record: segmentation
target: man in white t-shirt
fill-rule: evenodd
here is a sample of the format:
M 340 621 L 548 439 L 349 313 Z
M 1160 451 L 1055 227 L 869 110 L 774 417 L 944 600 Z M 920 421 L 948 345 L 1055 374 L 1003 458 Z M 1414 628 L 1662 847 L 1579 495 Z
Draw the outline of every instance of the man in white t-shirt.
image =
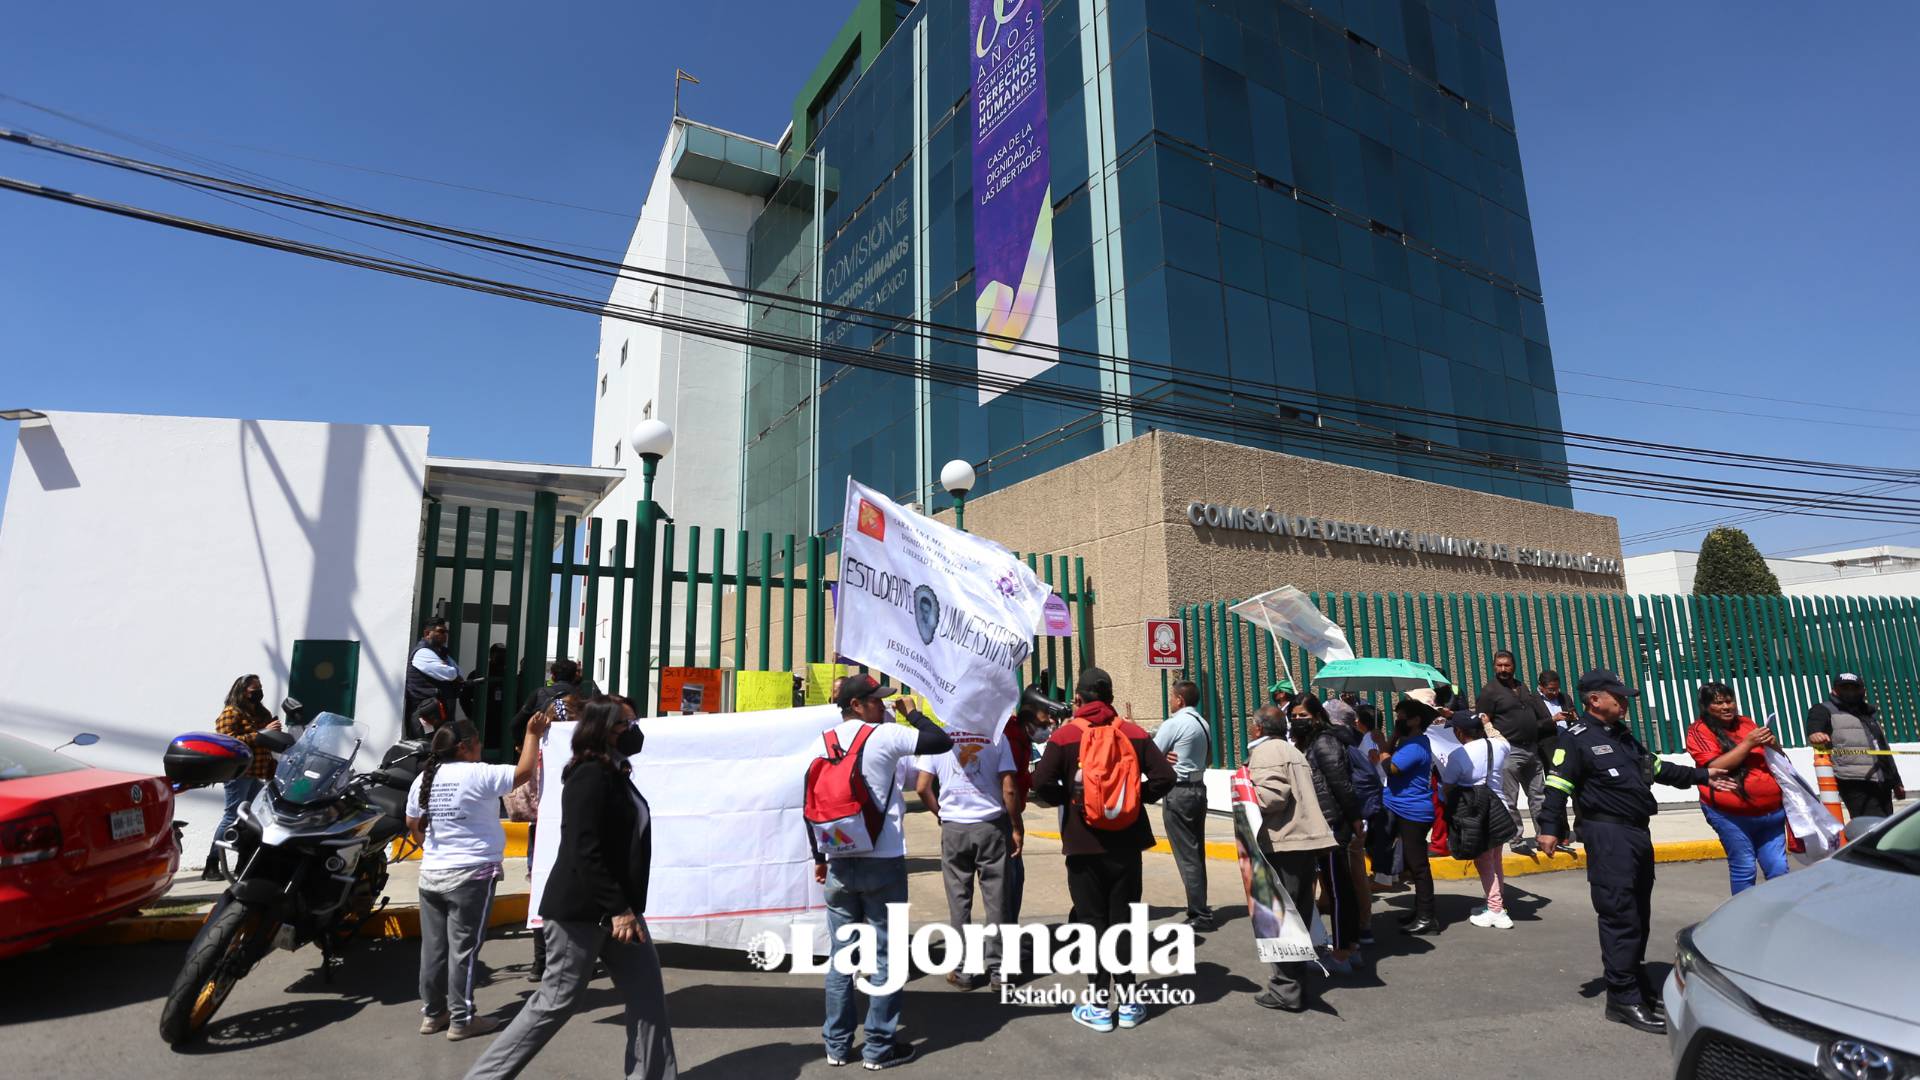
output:
M 919 796 L 940 822 L 942 866 L 951 924 L 958 933 L 971 921 L 976 874 L 989 925 L 1002 921 L 1009 858 L 1019 854 L 1025 835 L 1020 819 L 1007 811 L 1017 804 L 1016 767 L 1007 739 L 967 732 L 954 732 L 952 751 L 916 759 Z M 985 938 L 984 964 L 993 982 L 1001 982 L 1002 944 L 996 933 Z M 977 973 L 955 969 L 946 980 L 960 990 L 973 990 L 982 983 Z
M 888 904 L 909 902 L 902 827 L 902 789 L 912 780 L 912 755 L 937 755 L 953 748 L 953 739 L 927 716 L 896 701 L 895 710 L 911 727 L 887 721 L 883 699 L 895 693 L 866 674 L 846 676 L 833 698 L 845 719 L 833 730 L 840 746 L 849 747 L 864 728 L 872 727 L 861 751 L 860 772 L 876 806 L 883 807 L 883 824 L 869 852 L 828 857 L 816 854 L 815 878 L 824 885 L 830 942 L 838 943 L 840 928 L 854 923 L 876 926 L 876 985 L 886 984 L 891 958 L 886 932 Z M 910 1045 L 895 1042 L 901 1003 L 898 992 L 869 998 L 865 1024 L 864 1064 L 878 1070 L 914 1060 L 917 1051 Z M 852 1060 L 856 1000 L 852 976 L 829 969 L 825 980 L 826 1014 L 823 1035 L 829 1065 L 844 1065 Z M 824 741 L 819 756 L 827 756 Z

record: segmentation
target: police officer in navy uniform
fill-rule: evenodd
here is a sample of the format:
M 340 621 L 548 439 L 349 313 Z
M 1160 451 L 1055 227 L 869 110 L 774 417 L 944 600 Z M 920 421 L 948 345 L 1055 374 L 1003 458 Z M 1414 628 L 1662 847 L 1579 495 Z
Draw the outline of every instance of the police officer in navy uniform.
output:
M 1585 713 L 1565 730 L 1552 757 L 1544 800 L 1536 821 L 1539 849 L 1550 857 L 1566 835 L 1568 799 L 1574 800 L 1587 853 L 1591 900 L 1596 911 L 1607 989 L 1606 1018 L 1650 1033 L 1665 1033 L 1667 1025 L 1658 993 L 1644 967 L 1655 865 L 1648 822 L 1658 807 L 1650 785 L 1656 782 L 1683 788 L 1704 784 L 1727 770 L 1677 766 L 1663 761 L 1642 747 L 1625 723 L 1629 700 L 1639 695 L 1611 671 L 1596 668 L 1579 679 L 1578 691 Z

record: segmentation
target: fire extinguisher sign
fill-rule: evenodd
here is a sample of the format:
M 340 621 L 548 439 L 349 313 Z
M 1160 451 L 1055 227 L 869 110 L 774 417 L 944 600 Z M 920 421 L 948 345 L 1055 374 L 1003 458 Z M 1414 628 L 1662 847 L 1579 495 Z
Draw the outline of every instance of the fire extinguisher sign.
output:
M 1149 668 L 1168 669 L 1185 667 L 1183 623 L 1176 619 L 1150 619 L 1146 621 L 1147 653 L 1146 663 Z

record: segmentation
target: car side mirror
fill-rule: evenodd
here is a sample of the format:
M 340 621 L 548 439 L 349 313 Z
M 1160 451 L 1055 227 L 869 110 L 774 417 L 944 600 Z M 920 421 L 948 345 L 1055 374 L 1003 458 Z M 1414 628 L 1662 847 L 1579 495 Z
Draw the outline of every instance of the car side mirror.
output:
M 1856 842 L 1886 819 L 1879 816 L 1865 816 L 1852 819 L 1843 827 L 1843 835 L 1847 843 Z
M 93 745 L 100 741 L 100 736 L 93 733 L 79 733 L 72 737 L 71 744 L 84 747 Z

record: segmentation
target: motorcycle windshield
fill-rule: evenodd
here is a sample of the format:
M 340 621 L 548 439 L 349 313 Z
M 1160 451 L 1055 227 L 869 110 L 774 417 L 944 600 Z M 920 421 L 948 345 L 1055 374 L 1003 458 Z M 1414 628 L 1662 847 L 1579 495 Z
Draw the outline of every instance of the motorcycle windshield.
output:
M 282 801 L 303 805 L 320 802 L 337 797 L 345 791 L 352 778 L 352 764 L 363 735 L 361 729 L 351 719 L 330 713 L 321 713 L 306 728 L 294 745 L 283 757 L 275 773 L 274 786 Z

